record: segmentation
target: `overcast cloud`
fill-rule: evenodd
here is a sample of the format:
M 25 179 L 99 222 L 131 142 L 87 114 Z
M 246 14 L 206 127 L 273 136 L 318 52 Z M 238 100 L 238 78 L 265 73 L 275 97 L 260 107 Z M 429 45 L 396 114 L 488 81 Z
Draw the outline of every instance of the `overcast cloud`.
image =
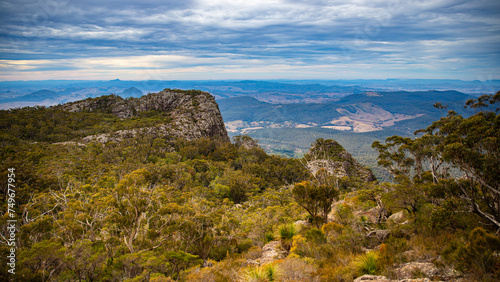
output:
M 44 1 L 9 0 L 0 2 L 0 80 L 75 79 L 175 79 L 316 78 L 331 79 L 354 78 L 455 78 L 467 80 L 500 79 L 500 0 L 464 0 L 323 0 L 306 1 L 292 0 L 249 0 L 131 1 L 98 1 L 54 0 Z

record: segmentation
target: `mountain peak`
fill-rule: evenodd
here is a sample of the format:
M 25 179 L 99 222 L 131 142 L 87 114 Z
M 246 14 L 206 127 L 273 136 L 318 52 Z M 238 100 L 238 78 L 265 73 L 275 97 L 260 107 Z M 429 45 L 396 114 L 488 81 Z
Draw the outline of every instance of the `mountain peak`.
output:
M 141 97 L 143 94 L 143 92 L 135 87 L 131 87 L 127 89 L 126 89 L 118 95 L 124 98 L 132 97 L 137 98 Z
M 72 112 L 95 112 L 113 115 L 123 120 L 146 116 L 157 115 L 162 117 L 155 127 L 134 128 L 130 130 L 122 130 L 118 132 L 90 136 L 86 137 L 86 141 L 96 140 L 105 142 L 111 139 L 119 139 L 130 135 L 134 136 L 138 133 L 173 138 L 180 138 L 191 140 L 205 137 L 230 142 L 217 104 L 214 97 L 208 93 L 196 90 L 166 89 L 160 92 L 150 94 L 137 98 L 129 98 L 125 99 L 116 95 L 108 95 L 65 104 L 60 106 L 65 110 Z
M 325 169 L 330 174 L 339 177 L 345 177 L 358 178 L 364 181 L 369 182 L 375 181 L 376 178 L 371 170 L 363 166 L 357 161 L 337 142 L 335 140 L 319 138 L 312 145 L 305 157 L 308 169 L 314 174 L 321 169 Z

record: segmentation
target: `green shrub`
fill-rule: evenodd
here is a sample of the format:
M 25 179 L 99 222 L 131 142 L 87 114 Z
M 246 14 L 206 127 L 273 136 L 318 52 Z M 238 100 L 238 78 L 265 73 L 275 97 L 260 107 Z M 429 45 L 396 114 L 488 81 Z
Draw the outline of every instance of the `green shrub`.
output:
M 321 244 L 326 243 L 326 240 L 324 232 L 321 230 L 316 228 L 312 228 L 308 230 L 307 230 L 305 234 L 305 236 L 308 242 L 309 242 L 317 244 Z
M 357 257 L 354 262 L 359 275 L 360 276 L 366 274 L 372 275 L 377 273 L 379 269 L 378 260 L 378 254 L 374 252 L 368 252 L 364 254 Z
M 240 253 L 245 252 L 250 249 L 253 245 L 253 243 L 251 239 L 247 239 L 237 244 L 237 252 Z
M 286 240 L 294 238 L 292 237 L 297 234 L 297 231 L 294 224 L 284 224 L 286 225 L 281 225 L 279 228 L 280 239 L 284 239 Z
M 443 251 L 443 257 L 454 264 L 461 271 L 465 273 L 470 273 L 474 275 L 486 280 L 500 277 L 500 258 L 498 254 L 500 251 L 500 239 L 496 236 L 489 234 L 482 228 L 478 227 L 471 231 L 468 239 L 465 243 L 458 240 L 452 240 Z
M 279 270 L 277 265 L 273 264 L 268 264 L 258 267 L 257 266 L 249 268 L 243 273 L 242 278 L 243 281 L 253 282 L 253 281 L 257 282 L 258 281 L 274 281 L 277 279 Z
M 293 237 L 298 233 L 294 224 L 284 224 L 286 225 L 281 225 L 279 228 L 279 232 L 281 243 L 281 245 L 287 252 L 291 250 L 290 249 L 293 243 Z
M 274 234 L 271 232 L 266 232 L 265 235 L 265 242 L 267 243 L 275 240 Z

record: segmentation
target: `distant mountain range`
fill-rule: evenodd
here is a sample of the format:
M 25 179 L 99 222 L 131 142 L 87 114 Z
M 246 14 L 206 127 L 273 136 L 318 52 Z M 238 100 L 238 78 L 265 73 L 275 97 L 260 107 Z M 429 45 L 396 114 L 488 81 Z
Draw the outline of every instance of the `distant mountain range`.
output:
M 500 87 L 500 80 L 476 81 L 446 80 L 402 80 L 398 79 L 378 80 L 272 80 L 260 81 L 246 80 L 240 81 L 236 80 L 218 81 L 205 80 L 195 81 L 161 81 L 157 80 L 141 81 L 123 81 L 118 79 L 107 81 L 83 81 L 61 80 L 39 81 L 12 81 L 0 82 L 0 109 L 16 107 L 39 105 L 52 105 L 111 94 L 115 94 L 125 97 L 139 97 L 145 94 L 158 92 L 166 88 L 187 90 L 192 89 L 197 89 L 208 92 L 220 99 L 246 96 L 255 98 L 261 101 L 278 104 L 303 103 L 317 103 L 330 102 L 354 94 L 360 94 L 371 91 L 379 92 L 402 91 L 454 90 L 474 96 L 495 93 Z

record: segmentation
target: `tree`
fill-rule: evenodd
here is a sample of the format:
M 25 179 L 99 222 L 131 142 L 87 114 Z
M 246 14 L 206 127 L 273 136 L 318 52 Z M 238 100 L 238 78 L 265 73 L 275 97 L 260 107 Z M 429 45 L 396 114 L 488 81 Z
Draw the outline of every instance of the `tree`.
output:
M 227 169 L 221 177 L 216 177 L 212 182 L 210 186 L 215 190 L 219 197 L 224 198 L 228 198 L 236 204 L 242 203 L 248 199 L 248 197 L 258 190 L 258 186 L 254 183 L 256 179 L 248 174 L 240 170 L 233 170 Z
M 64 266 L 68 269 L 71 276 L 79 281 L 97 281 L 102 274 L 105 261 L 107 258 L 103 242 L 96 242 L 94 243 L 89 240 L 82 240 L 76 242 L 66 249 L 66 252 L 64 260 Z
M 484 95 L 476 99 L 467 100 L 466 106 L 477 109 L 484 109 L 469 117 L 465 118 L 452 112 L 445 117 L 435 122 L 425 130 L 427 136 L 437 136 L 441 141 L 435 146 L 436 150 L 442 154 L 442 159 L 451 163 L 463 172 L 463 179 L 456 180 L 462 196 L 469 204 L 473 212 L 486 219 L 500 228 L 500 119 L 498 103 L 500 102 L 500 91 L 493 95 Z M 491 106 L 498 105 L 495 110 L 488 107 L 488 102 Z
M 500 91 L 493 95 L 484 95 L 476 99 L 467 100 L 466 107 L 477 109 L 477 113 L 467 118 L 458 115 L 453 111 L 449 111 L 447 116 L 434 122 L 424 130 L 419 130 L 415 133 L 425 133 L 421 137 L 413 139 L 394 136 L 388 138 L 385 145 L 375 141 L 372 146 L 379 150 L 379 163 L 388 169 L 397 177 L 404 176 L 401 182 L 411 178 L 412 171 L 421 179 L 424 172 L 423 163 L 429 162 L 433 183 L 437 184 L 444 178 L 448 178 L 446 164 L 450 164 L 460 170 L 462 177 L 454 179 L 456 190 L 449 193 L 456 194 L 466 201 L 472 211 L 496 226 L 500 229 L 500 118 L 498 105 L 500 101 Z
M 155 249 L 161 246 L 174 233 L 169 229 L 174 225 L 179 225 L 177 214 L 182 212 L 182 208 L 175 203 L 171 203 L 166 187 L 151 185 L 148 180 L 150 174 L 144 169 L 139 169 L 125 176 L 117 185 L 113 192 L 113 199 L 111 203 L 113 208 L 109 213 L 107 221 L 108 227 L 111 231 L 119 234 L 128 250 L 132 253 L 146 250 Z
M 336 177 L 330 176 L 325 169 L 320 169 L 314 176 L 313 181 L 305 181 L 295 184 L 292 189 L 292 193 L 294 198 L 300 206 L 304 208 L 310 215 L 314 224 L 319 228 L 322 223 L 327 223 L 328 217 L 328 213 L 331 211 L 333 202 L 339 195 L 339 186 L 344 181 Z
M 23 278 L 20 280 L 29 281 L 48 281 L 57 276 L 62 271 L 65 249 L 61 242 L 54 240 L 46 240 L 32 245 L 30 249 L 22 251 L 19 256 L 20 260 L 20 272 L 18 275 Z

